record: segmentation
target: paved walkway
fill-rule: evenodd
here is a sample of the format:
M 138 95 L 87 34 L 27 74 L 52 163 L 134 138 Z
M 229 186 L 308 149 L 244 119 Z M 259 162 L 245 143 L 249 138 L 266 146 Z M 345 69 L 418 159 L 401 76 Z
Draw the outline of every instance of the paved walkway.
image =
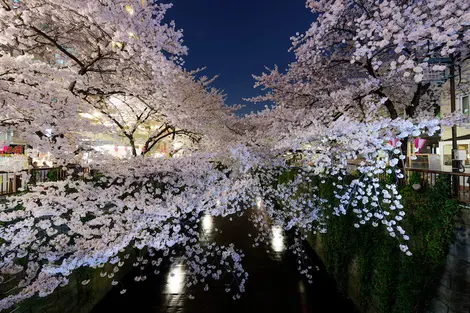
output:
M 249 276 L 245 292 L 240 300 L 232 300 L 231 295 L 224 292 L 225 286 L 222 282 L 212 281 L 209 291 L 205 292 L 202 285 L 190 291 L 195 295 L 195 299 L 189 299 L 182 283 L 184 276 L 184 267 L 167 267 L 157 276 L 151 276 L 144 282 L 134 284 L 132 272 L 124 281 L 128 293 L 120 296 L 118 288 L 112 290 L 94 309 L 92 313 L 123 312 L 156 313 L 160 312 L 177 313 L 249 313 L 254 312 L 259 313 L 332 312 L 351 313 L 356 312 L 350 302 L 342 297 L 336 290 L 333 282 L 328 276 L 318 258 L 312 253 L 311 257 L 313 264 L 313 284 L 309 284 L 298 273 L 296 268 L 295 259 L 289 251 L 285 251 L 285 241 L 284 234 L 274 227 L 273 231 L 276 235 L 267 251 L 261 247 L 252 248 L 253 241 L 247 236 L 248 232 L 255 235 L 256 231 L 246 218 L 232 219 L 214 219 L 206 216 L 203 221 L 203 229 L 211 240 L 215 240 L 218 244 L 233 242 L 237 248 L 242 248 L 245 254 L 243 265 Z M 222 234 L 213 232 L 215 228 L 222 230 Z

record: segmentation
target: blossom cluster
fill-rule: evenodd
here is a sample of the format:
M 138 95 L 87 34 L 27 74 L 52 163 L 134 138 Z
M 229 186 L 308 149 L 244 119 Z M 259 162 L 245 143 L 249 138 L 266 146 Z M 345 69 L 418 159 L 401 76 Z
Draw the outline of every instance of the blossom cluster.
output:
M 243 267 L 243 252 L 232 244 L 220 245 L 209 242 L 200 229 L 206 217 L 234 218 L 248 214 L 259 234 L 248 234 L 256 247 L 266 247 L 269 240 L 285 231 L 293 238 L 286 244 L 297 257 L 299 270 L 309 281 L 313 277 L 302 243 L 310 233 L 327 233 L 328 218 L 352 214 L 356 219 L 354 226 L 371 225 L 386 230 L 405 254 L 411 256 L 403 221 L 406 216 L 397 185 L 404 176 L 408 142 L 423 135 L 433 135 L 444 127 L 467 121 L 459 115 L 435 118 L 433 102 L 437 97 L 429 84 L 423 84 L 424 71 L 431 66 L 428 42 L 431 37 L 430 49 L 444 56 L 459 51 L 461 57 L 467 56 L 469 3 L 455 12 L 456 1 L 363 1 L 307 1 L 308 8 L 321 15 L 306 33 L 292 38 L 296 60 L 285 74 L 276 69 L 254 78 L 268 93 L 252 101 L 271 100 L 275 106 L 238 118 L 224 102 L 226 95 L 210 86 L 212 80 L 181 68 L 187 48 L 182 45 L 182 34 L 173 23 L 164 23 L 165 12 L 172 6 L 154 1 L 132 1 L 90 0 L 85 7 L 76 2 L 55 0 L 3 1 L 0 8 L 0 132 L 12 128 L 37 152 L 49 153 L 60 167 L 73 160 L 88 168 L 88 172 L 70 172 L 65 180 L 31 185 L 25 193 L 10 197 L 0 203 L 0 290 L 9 292 L 0 301 L 0 310 L 7 309 L 35 295 L 46 296 L 68 283 L 71 273 L 82 267 L 92 267 L 125 293 L 125 286 L 119 286 L 118 272 L 128 263 L 141 270 L 134 281 L 145 281 L 149 266 L 157 275 L 164 258 L 187 268 L 185 283 L 189 287 L 201 282 L 208 291 L 210 279 L 219 280 L 227 273 L 234 278 L 226 288 L 237 300 L 244 291 L 248 276 Z M 127 142 L 132 152 L 121 159 L 87 147 L 95 133 Z M 179 141 L 185 135 L 184 151 L 179 157 L 153 158 L 149 152 L 162 140 Z M 16 157 L 0 162 L 0 171 L 19 172 L 22 159 Z M 333 188 L 329 196 L 321 192 L 322 183 Z M 85 150 L 90 157 L 86 163 L 81 157 Z M 357 165 L 351 172 L 350 163 Z M 281 179 L 287 172 L 289 179 Z

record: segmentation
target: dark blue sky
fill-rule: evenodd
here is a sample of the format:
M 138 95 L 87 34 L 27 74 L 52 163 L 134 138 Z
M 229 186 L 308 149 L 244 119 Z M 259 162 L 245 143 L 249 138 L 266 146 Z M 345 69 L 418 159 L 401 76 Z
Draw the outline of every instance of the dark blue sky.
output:
M 184 30 L 184 43 L 189 49 L 189 54 L 185 59 L 187 68 L 192 69 L 206 66 L 206 76 L 221 75 L 214 84 L 218 88 L 224 89 L 228 95 L 227 104 L 247 104 L 242 113 L 263 109 L 263 104 L 257 104 L 246 103 L 241 99 L 257 95 L 262 90 L 253 88 L 254 80 L 250 74 L 262 74 L 265 65 L 271 67 L 276 63 L 283 71 L 294 58 L 293 52 L 287 52 L 291 45 L 290 38 L 297 32 L 305 32 L 315 17 L 305 6 L 305 0 L 170 0 L 174 5 L 167 15 L 169 19 L 175 20 L 177 28 Z

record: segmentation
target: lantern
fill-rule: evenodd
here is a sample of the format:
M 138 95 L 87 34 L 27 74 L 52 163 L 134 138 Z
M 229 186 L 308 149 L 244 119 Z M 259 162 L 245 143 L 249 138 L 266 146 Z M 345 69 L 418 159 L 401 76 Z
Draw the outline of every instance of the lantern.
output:
M 417 150 L 419 156 L 420 152 L 420 150 L 424 145 L 426 141 L 426 139 L 424 139 L 417 137 L 419 138 L 415 138 L 415 147 Z

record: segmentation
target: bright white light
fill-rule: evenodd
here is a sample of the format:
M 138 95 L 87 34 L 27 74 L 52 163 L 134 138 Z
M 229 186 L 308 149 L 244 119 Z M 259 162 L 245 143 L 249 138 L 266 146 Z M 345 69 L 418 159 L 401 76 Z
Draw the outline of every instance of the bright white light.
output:
M 85 118 L 95 120 L 100 118 L 103 114 L 100 112 L 96 110 L 92 111 L 94 112 L 86 113 L 79 113 L 79 115 Z
M 181 293 L 184 289 L 185 275 L 184 265 L 180 264 L 173 264 L 168 274 L 167 279 L 166 290 L 168 293 L 175 294 Z
M 79 113 L 79 115 L 85 118 L 90 119 L 95 119 L 95 116 L 89 113 Z
M 127 13 L 131 15 L 133 15 L 135 12 L 132 6 L 130 5 L 126 5 L 125 8 Z
M 180 149 L 183 145 L 181 142 L 174 142 L 173 145 L 174 149 L 176 150 Z
M 211 232 L 213 227 L 213 219 L 211 215 L 207 214 L 206 213 L 203 217 L 202 221 L 202 225 L 204 233 L 206 233 L 206 234 Z
M 114 96 L 112 96 L 109 98 L 109 102 L 115 106 L 117 107 L 121 107 L 123 103 L 122 100 Z
M 271 230 L 272 232 L 272 239 L 271 244 L 273 251 L 278 252 L 283 252 L 285 249 L 283 230 L 281 226 L 272 226 Z
M 258 209 L 261 209 L 263 205 L 263 204 L 262 200 L 259 196 L 256 201 L 256 206 L 257 204 Z

